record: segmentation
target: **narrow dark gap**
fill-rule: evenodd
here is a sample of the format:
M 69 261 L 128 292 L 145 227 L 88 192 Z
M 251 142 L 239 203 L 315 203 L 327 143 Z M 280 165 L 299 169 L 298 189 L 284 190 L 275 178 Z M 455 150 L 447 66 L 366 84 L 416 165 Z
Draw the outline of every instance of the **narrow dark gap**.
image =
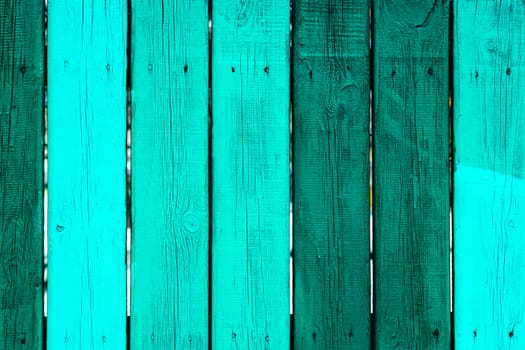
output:
M 213 168 L 212 159 L 212 129 L 213 125 L 212 110 L 212 8 L 213 0 L 208 0 L 208 349 L 212 350 L 212 309 L 212 283 L 213 279 L 212 276 L 213 272 L 212 265 L 212 236 L 213 232 L 212 227 L 212 191 L 213 181 L 212 172 Z
M 47 317 L 43 317 L 43 323 L 42 332 L 43 330 L 42 339 L 42 348 L 45 350 L 47 349 Z
M 130 101 L 129 97 L 131 90 L 132 75 L 131 74 L 131 42 L 132 22 L 132 18 L 131 11 L 132 13 L 131 0 L 127 0 L 127 26 L 126 59 L 127 66 L 126 69 L 126 87 L 128 95 L 128 102 L 127 107 Z M 128 115 L 129 117 L 129 112 Z
M 370 290 L 370 348 L 375 350 L 375 342 L 376 320 L 374 309 L 375 291 L 374 276 L 374 255 L 375 249 L 374 244 L 374 191 L 373 187 L 374 179 L 374 157 L 375 153 L 374 146 L 374 108 L 375 98 L 374 91 L 375 87 L 374 58 L 375 54 L 374 47 L 375 38 L 374 37 L 374 12 L 373 1 L 369 1 L 369 19 L 368 23 L 369 29 L 369 72 L 369 86 L 370 96 L 369 101 L 370 105 L 369 124 L 369 144 L 370 150 L 369 161 L 370 173 L 369 177 L 370 209 Z
M 294 252 L 293 246 L 294 228 L 294 161 L 294 127 L 293 119 L 294 81 L 294 45 L 295 11 L 294 12 L 293 0 L 290 0 L 290 6 L 289 19 L 290 25 L 290 33 L 289 40 L 290 44 L 289 59 L 289 65 L 290 69 L 289 74 L 289 80 L 290 84 L 289 88 L 290 104 L 290 128 L 289 151 L 290 173 L 290 262 L 291 266 L 290 271 L 290 343 L 290 349 L 294 349 L 294 343 L 295 333 L 294 324 L 295 286 L 295 275 Z
M 130 333 L 131 335 L 130 326 L 130 322 L 131 320 L 129 315 L 127 316 L 126 317 L 126 332 L 127 336 L 126 349 L 129 350 L 130 350 Z
M 47 276 L 47 192 L 47 113 L 48 109 L 47 96 L 48 77 L 47 70 L 48 57 L 47 42 L 47 27 L 48 23 L 47 8 L 47 0 L 43 0 L 43 40 L 44 44 L 43 51 L 43 95 L 44 112 L 42 116 L 43 120 L 42 129 L 43 127 L 43 151 L 42 158 L 44 163 L 43 172 L 43 193 L 44 193 L 42 210 L 43 218 L 43 228 L 42 232 L 43 236 L 42 247 L 42 271 L 41 269 L 43 283 L 42 294 L 42 315 L 43 319 L 42 330 L 42 349 L 47 350 Z
M 449 269 L 450 273 L 450 289 L 451 293 L 450 302 L 451 315 L 450 322 L 450 335 L 451 349 L 455 350 L 454 311 L 454 242 L 454 158 L 455 153 L 454 138 L 454 127 L 453 123 L 454 109 L 453 99 L 454 93 L 454 67 L 453 63 L 454 55 L 454 8 L 453 10 L 454 1 L 450 0 L 449 3 L 449 8 L 448 49 L 448 82 L 449 98 L 448 103 L 449 111 L 449 163 L 450 193 L 450 234 L 450 265 Z
M 125 254 L 126 272 L 126 349 L 129 350 L 131 347 L 131 290 L 131 239 L 132 230 L 131 209 L 132 205 L 131 186 L 131 83 L 132 85 L 131 62 L 131 37 L 132 29 L 131 0 L 127 0 L 127 26 L 126 49 L 126 250 Z

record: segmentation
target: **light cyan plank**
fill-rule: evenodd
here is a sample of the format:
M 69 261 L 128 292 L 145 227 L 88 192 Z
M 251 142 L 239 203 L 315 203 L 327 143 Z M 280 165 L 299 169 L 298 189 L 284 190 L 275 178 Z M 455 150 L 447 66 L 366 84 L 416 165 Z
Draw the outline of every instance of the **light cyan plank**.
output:
M 43 19 L 43 2 L 34 0 L 20 1 L 7 0 L 0 2 L 0 349 L 42 349 L 43 299 L 42 277 L 43 247 L 43 139 L 44 93 L 43 56 L 44 52 Z
M 523 320 L 525 313 L 525 241 L 523 233 L 525 228 L 524 212 L 525 202 L 525 131 L 524 114 L 525 88 L 523 58 L 525 47 L 525 4 L 520 1 L 504 0 L 494 1 L 457 1 L 454 8 L 454 133 L 455 137 L 454 198 L 454 252 L 455 283 L 454 290 L 455 340 L 457 349 L 523 349 L 525 345 L 525 327 Z
M 449 1 L 426 0 L 422 1 L 397 1 L 375 0 L 373 8 L 374 58 L 374 182 L 374 283 L 375 349 L 450 349 L 449 231 L 449 154 L 448 69 Z
M 370 349 L 370 264 L 369 139 L 370 94 L 369 89 L 369 5 L 367 0 L 347 0 L 339 2 L 327 2 L 323 0 L 298 0 L 294 2 L 293 95 L 294 127 L 293 167 L 294 183 L 294 341 L 295 349 Z
M 131 325 L 130 344 L 132 349 L 208 349 L 208 106 L 208 1 L 153 1 L 139 0 L 132 3 L 131 59 L 132 63 L 132 134 L 131 138 L 132 194 Z
M 126 197 L 125 193 L 126 165 L 126 58 L 127 5 L 125 1 L 86 0 L 77 2 L 67 1 L 49 1 L 48 6 L 48 97 L 49 207 L 48 220 L 49 268 L 47 345 L 49 349 L 108 349 L 121 350 L 126 348 L 126 262 L 125 258 L 126 222 Z
M 247 1 L 215 0 L 213 4 L 212 73 L 213 114 L 212 141 L 212 328 L 212 349 L 284 349 L 289 347 L 290 336 L 289 317 L 289 139 L 289 0 L 263 0 Z

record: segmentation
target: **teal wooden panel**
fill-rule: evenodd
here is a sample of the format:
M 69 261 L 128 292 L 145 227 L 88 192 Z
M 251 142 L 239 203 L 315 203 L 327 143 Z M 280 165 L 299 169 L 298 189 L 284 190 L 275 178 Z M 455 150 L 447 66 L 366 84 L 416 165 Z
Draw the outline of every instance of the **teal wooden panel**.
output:
M 48 153 L 49 208 L 48 219 L 48 324 L 47 344 L 49 349 L 126 349 L 126 263 L 125 259 L 126 221 L 126 147 L 126 57 L 127 5 L 125 1 L 85 0 L 81 2 L 50 1 L 48 9 Z
M 131 319 L 131 349 L 208 349 L 208 106 L 208 1 L 140 1 L 132 2 L 132 137 L 132 214 Z
M 289 2 L 285 0 L 258 0 L 249 2 L 225 0 L 215 0 L 213 4 L 212 75 L 213 114 L 212 143 L 212 348 L 217 349 L 284 349 L 289 347 L 289 115 Z
M 449 230 L 449 176 L 448 53 L 449 1 L 393 1 L 375 0 L 374 6 L 374 156 L 374 279 L 375 349 L 450 349 Z
M 294 341 L 296 349 L 370 349 L 370 265 L 369 136 L 370 97 L 369 90 L 369 5 L 367 0 L 352 0 L 337 2 L 298 0 L 294 2 L 293 110 L 294 114 L 294 146 L 293 150 L 294 198 Z
M 525 250 L 523 209 L 525 205 L 525 127 L 524 121 L 525 81 L 521 78 L 525 73 L 522 52 L 525 48 L 525 3 L 511 0 L 491 1 L 457 1 L 454 8 L 454 136 L 455 141 L 454 194 L 455 300 L 454 304 L 456 349 L 524 349 L 525 343 L 523 316 L 525 312 L 525 295 L 523 284 L 525 277 Z
M 34 0 L 20 1 L 7 0 L 0 2 L 0 216 L 0 349 L 42 349 L 43 303 L 42 275 L 43 247 L 43 144 L 44 86 L 43 63 L 44 46 L 43 25 L 43 2 Z

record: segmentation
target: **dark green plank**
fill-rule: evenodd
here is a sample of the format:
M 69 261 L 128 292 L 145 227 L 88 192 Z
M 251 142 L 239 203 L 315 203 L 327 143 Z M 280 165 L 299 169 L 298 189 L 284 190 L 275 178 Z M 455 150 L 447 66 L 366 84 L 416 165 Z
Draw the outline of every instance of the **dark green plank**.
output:
M 525 223 L 523 209 L 525 205 L 525 87 L 523 57 L 525 50 L 525 2 L 511 0 L 480 0 L 476 1 L 457 1 L 454 10 L 454 132 L 455 139 L 454 194 L 454 255 L 455 281 L 454 290 L 455 340 L 457 349 L 477 350 L 501 349 L 516 350 L 525 348 L 525 339 L 523 319 L 525 312 L 525 241 L 524 237 Z
M 215 0 L 213 4 L 212 81 L 213 106 L 212 155 L 212 345 L 213 349 L 270 349 L 281 350 L 289 347 L 289 131 L 289 0 L 284 0 Z
M 375 0 L 374 5 L 374 154 L 374 279 L 375 349 L 450 349 L 449 243 L 448 84 L 448 0 L 398 1 Z
M 294 92 L 293 96 L 294 124 L 294 269 L 295 282 L 294 293 L 294 339 L 296 349 L 368 349 L 370 345 L 370 325 L 369 214 L 369 73 L 368 69 L 369 37 L 368 0 L 346 0 L 342 2 L 298 0 L 294 4 Z
M 208 1 L 183 0 L 179 1 L 159 1 L 140 0 L 132 2 L 132 153 L 132 249 L 131 286 L 131 349 L 208 349 L 208 14 Z
M 43 217 L 43 77 L 43 1 L 31 0 L 23 1 L 5 0 L 0 3 L 0 218 L 0 349 L 42 349 L 42 331 L 43 309 L 42 305 Z

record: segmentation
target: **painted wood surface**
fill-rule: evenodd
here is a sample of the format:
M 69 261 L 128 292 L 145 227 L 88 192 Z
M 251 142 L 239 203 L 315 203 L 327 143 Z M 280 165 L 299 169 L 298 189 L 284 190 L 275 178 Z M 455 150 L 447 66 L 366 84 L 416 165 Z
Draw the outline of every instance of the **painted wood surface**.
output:
M 213 4 L 212 77 L 213 111 L 212 148 L 212 348 L 217 349 L 284 349 L 289 347 L 289 108 L 289 2 L 285 0 L 266 0 L 246 1 L 215 0 Z
M 1 198 L 0 205 L 0 349 L 40 349 L 42 345 L 43 306 L 42 302 L 43 204 L 43 107 L 44 87 L 43 62 L 44 46 L 43 23 L 43 2 L 34 0 L 22 1 L 5 0 L 0 3 L 0 194 Z
M 294 283 L 294 341 L 296 349 L 368 349 L 370 345 L 370 257 L 369 156 L 369 39 L 368 0 L 356 0 L 336 2 L 297 0 L 294 4 L 293 108 L 294 114 Z
M 126 222 L 125 182 L 126 170 L 126 59 L 127 5 L 124 1 L 85 0 L 81 2 L 50 1 L 48 9 L 48 89 L 49 213 L 48 219 L 49 269 L 47 346 L 51 349 L 126 349 L 126 262 L 125 258 Z
M 455 340 L 457 349 L 521 349 L 525 347 L 525 295 L 523 284 L 525 277 L 525 250 L 523 209 L 525 205 L 525 125 L 523 121 L 525 94 L 523 55 L 525 48 L 525 4 L 519 0 L 485 1 L 457 1 L 454 10 L 454 111 L 455 165 L 454 169 L 455 287 Z
M 449 136 L 448 109 L 448 25 L 449 1 L 390 1 L 376 0 L 373 7 L 374 21 L 374 192 L 374 309 L 376 320 L 375 349 L 450 349 L 449 247 L 449 169 L 448 158 Z
M 208 44 L 208 1 L 142 1 L 132 2 L 132 153 L 132 194 L 131 345 L 131 349 L 208 349 Z

